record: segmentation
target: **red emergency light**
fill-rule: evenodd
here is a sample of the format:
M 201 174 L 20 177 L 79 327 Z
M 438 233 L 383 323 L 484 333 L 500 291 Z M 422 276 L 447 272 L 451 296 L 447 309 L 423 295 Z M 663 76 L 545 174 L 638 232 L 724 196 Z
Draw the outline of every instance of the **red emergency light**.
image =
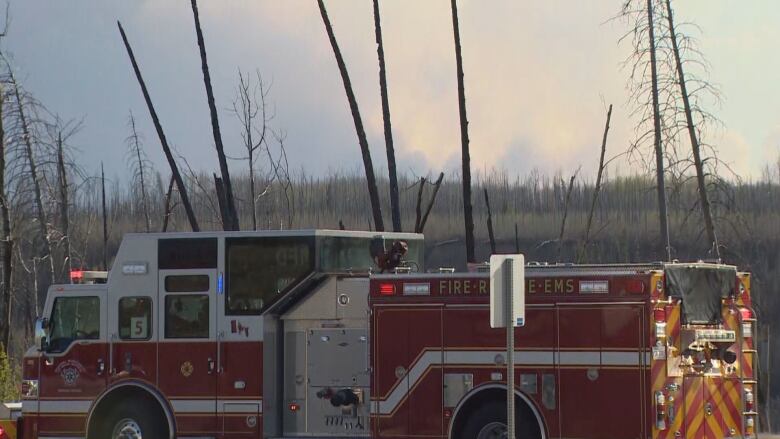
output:
M 380 283 L 379 288 L 379 292 L 380 296 L 391 296 L 395 294 L 395 284 L 391 283 Z
M 83 271 L 81 270 L 71 270 L 70 275 L 70 277 L 71 281 L 75 281 L 83 279 Z

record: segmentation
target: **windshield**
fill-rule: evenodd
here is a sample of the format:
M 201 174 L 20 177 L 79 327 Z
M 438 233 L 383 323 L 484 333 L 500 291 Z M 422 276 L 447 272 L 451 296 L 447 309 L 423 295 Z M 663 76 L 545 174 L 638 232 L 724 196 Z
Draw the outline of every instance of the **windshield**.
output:
M 60 297 L 55 300 L 50 321 L 51 325 L 49 350 L 53 352 L 63 352 L 74 340 L 98 339 L 100 335 L 100 310 L 98 297 Z

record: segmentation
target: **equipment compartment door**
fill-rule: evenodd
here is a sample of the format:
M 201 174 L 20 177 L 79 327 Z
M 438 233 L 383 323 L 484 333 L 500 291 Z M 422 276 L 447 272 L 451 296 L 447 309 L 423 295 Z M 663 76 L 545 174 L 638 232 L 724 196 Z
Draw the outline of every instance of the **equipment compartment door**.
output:
M 740 420 L 741 416 L 739 412 L 741 391 L 739 381 L 735 379 L 727 379 L 720 377 L 705 377 L 704 397 L 705 401 L 704 411 L 706 438 L 720 438 L 737 436 L 740 431 Z
M 372 412 L 375 422 L 375 427 L 380 435 L 387 437 L 394 436 L 408 436 L 409 406 L 407 402 L 407 395 L 409 391 L 409 380 L 408 371 L 410 366 L 409 349 L 409 324 L 408 309 L 375 307 L 372 337 L 372 354 L 373 374 L 371 388 L 374 408 Z
M 704 377 L 698 376 L 689 376 L 684 378 L 683 388 L 685 400 L 685 427 L 686 437 L 692 439 L 704 439 L 708 436 L 705 435 L 705 413 L 704 382 Z

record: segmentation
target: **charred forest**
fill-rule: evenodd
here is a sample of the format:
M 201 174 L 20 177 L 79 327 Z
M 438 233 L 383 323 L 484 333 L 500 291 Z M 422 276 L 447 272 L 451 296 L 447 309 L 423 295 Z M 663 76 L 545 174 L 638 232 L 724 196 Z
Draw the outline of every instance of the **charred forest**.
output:
M 358 106 L 360 89 L 352 87 L 355 73 L 341 53 L 339 28 L 331 23 L 325 1 L 317 0 L 321 37 L 331 51 L 351 120 L 344 121 L 354 131 L 355 170 L 319 172 L 291 163 L 287 155 L 291 135 L 275 117 L 276 101 L 283 101 L 261 70 L 236 70 L 232 96 L 215 94 L 208 59 L 208 29 L 203 30 L 197 0 L 190 0 L 193 28 L 191 50 L 199 56 L 203 87 L 191 92 L 201 94 L 213 137 L 214 161 L 205 167 L 188 159 L 188 152 L 166 136 L 165 121 L 156 111 L 157 98 L 144 79 L 143 48 L 132 45 L 139 31 L 116 23 L 122 58 L 134 81 L 125 85 L 143 98 L 143 107 L 126 109 L 126 130 L 103 142 L 127 164 L 123 175 L 105 175 L 102 163 L 81 159 L 80 138 L 90 127 L 79 118 L 55 113 L 25 85 L 21 67 L 0 47 L 0 354 L 0 393 L 12 398 L 16 391 L 6 384 L 18 377 L 20 359 L 34 339 L 33 328 L 51 284 L 69 283 L 72 270 L 110 270 L 123 234 L 134 233 L 225 230 L 278 230 L 315 228 L 425 233 L 425 265 L 466 270 L 469 263 L 487 261 L 492 253 L 524 253 L 527 261 L 554 264 L 718 260 L 753 273 L 753 295 L 759 322 L 760 376 L 775 417 L 780 416 L 780 386 L 780 372 L 771 369 L 780 359 L 780 327 L 770 317 L 780 313 L 780 155 L 753 178 L 738 175 L 721 158 L 713 134 L 722 124 L 710 103 L 720 101 L 720 90 L 710 81 L 706 58 L 697 45 L 696 30 L 676 20 L 672 0 L 624 0 L 612 20 L 628 27 L 619 43 L 629 52 L 623 64 L 628 102 L 615 103 L 614 112 L 627 112 L 634 123 L 630 144 L 616 145 L 609 138 L 614 123 L 612 103 L 603 105 L 604 124 L 593 129 L 599 135 L 587 140 L 599 165 L 594 169 L 579 167 L 551 173 L 535 170 L 519 173 L 509 165 L 501 169 L 480 169 L 471 164 L 468 109 L 468 51 L 459 28 L 458 3 L 453 0 L 446 21 L 452 23 L 452 77 L 457 83 L 457 101 L 450 110 L 458 117 L 459 153 L 457 167 L 440 164 L 423 175 L 414 175 L 397 164 L 393 129 L 388 78 L 395 68 L 386 58 L 379 0 L 374 0 L 372 17 L 377 57 L 376 95 L 382 99 L 380 130 L 388 168 L 374 167 L 367 132 L 371 123 Z M 229 145 L 222 137 L 229 129 L 236 132 L 241 144 Z M 165 153 L 163 165 L 148 159 L 152 150 Z M 149 120 L 154 130 L 143 131 Z M 9 30 L 7 20 L 0 41 Z M 626 162 L 635 166 L 626 173 Z

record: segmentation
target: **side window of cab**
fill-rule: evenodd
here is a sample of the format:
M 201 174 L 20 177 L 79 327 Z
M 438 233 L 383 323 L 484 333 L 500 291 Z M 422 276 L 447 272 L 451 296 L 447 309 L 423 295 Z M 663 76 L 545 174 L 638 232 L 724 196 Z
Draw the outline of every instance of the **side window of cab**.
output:
M 59 297 L 55 299 L 50 320 L 49 352 L 58 353 L 64 352 L 75 340 L 96 340 L 100 338 L 100 298 L 93 296 L 85 297 Z
M 118 308 L 119 337 L 123 340 L 149 340 L 152 336 L 152 299 L 149 297 L 124 297 L 119 300 Z

